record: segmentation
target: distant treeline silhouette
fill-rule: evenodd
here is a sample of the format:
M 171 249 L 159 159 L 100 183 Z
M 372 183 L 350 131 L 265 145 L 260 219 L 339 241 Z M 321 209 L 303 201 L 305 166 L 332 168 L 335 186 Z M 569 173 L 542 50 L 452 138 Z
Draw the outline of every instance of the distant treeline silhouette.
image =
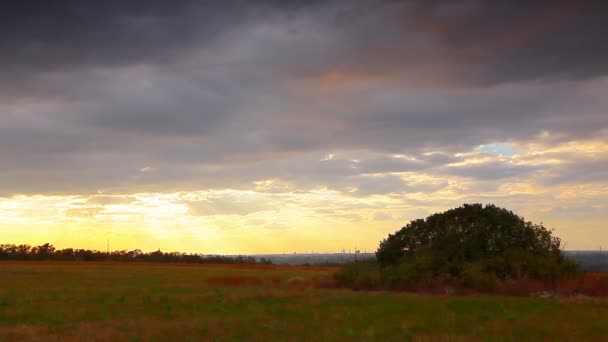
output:
M 128 250 L 105 252 L 96 250 L 65 248 L 67 249 L 57 249 L 51 244 L 47 243 L 39 246 L 4 244 L 0 245 L 0 260 L 39 261 L 46 261 L 50 260 L 61 261 L 106 261 L 129 262 L 155 262 L 178 263 L 203 263 L 226 264 L 272 264 L 271 260 L 264 258 L 257 259 L 250 256 L 229 256 L 215 255 L 189 254 L 177 252 L 167 252 L 157 251 L 145 253 L 138 249 L 127 251 Z

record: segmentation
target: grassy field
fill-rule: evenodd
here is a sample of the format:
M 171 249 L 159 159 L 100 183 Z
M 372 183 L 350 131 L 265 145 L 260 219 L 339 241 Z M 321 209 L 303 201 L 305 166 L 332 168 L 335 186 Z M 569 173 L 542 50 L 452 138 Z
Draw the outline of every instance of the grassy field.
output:
M 57 340 L 137 341 L 142 340 L 260 340 L 358 341 L 365 340 L 400 341 L 487 340 L 608 340 L 608 301 L 603 299 L 570 298 L 566 299 L 547 299 L 485 296 L 454 297 L 444 296 L 422 296 L 402 293 L 368 292 L 316 288 L 319 279 L 331 275 L 333 268 L 190 265 L 41 263 L 0 263 L 0 341 Z

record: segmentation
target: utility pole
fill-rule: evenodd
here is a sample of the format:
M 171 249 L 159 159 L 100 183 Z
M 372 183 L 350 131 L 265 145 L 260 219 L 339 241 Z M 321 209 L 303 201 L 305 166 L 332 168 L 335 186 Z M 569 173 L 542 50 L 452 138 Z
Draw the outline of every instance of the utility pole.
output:
M 109 253 L 110 246 L 110 241 L 108 237 L 107 242 L 107 253 L 109 256 L 110 252 Z

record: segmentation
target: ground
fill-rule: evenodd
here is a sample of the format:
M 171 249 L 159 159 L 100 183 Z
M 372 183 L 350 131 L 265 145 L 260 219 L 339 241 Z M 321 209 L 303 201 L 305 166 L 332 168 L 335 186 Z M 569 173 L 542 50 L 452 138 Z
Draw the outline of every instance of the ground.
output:
M 133 264 L 13 262 L 0 264 L 0 341 L 55 340 L 133 341 L 162 340 L 260 340 L 326 341 L 365 340 L 398 341 L 489 340 L 608 340 L 608 299 L 575 297 L 556 299 L 488 296 L 453 296 L 423 295 L 389 292 L 365 292 L 317 287 L 336 269 L 307 267 Z

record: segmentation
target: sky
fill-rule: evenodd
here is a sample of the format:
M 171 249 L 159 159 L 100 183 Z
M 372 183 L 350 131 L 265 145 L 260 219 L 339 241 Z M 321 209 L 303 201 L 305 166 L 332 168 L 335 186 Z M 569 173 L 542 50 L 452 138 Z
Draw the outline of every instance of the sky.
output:
M 231 254 L 329 252 L 348 250 L 375 251 L 380 240 L 412 220 L 467 203 L 492 203 L 554 229 L 568 249 L 597 249 L 608 244 L 608 48 L 608 3 L 601 1 L 484 1 L 480 0 L 326 1 L 63 0 L 51 1 L 7 0 L 0 3 L 0 243 L 52 243 L 58 247 L 105 249 L 108 238 L 112 248 Z

